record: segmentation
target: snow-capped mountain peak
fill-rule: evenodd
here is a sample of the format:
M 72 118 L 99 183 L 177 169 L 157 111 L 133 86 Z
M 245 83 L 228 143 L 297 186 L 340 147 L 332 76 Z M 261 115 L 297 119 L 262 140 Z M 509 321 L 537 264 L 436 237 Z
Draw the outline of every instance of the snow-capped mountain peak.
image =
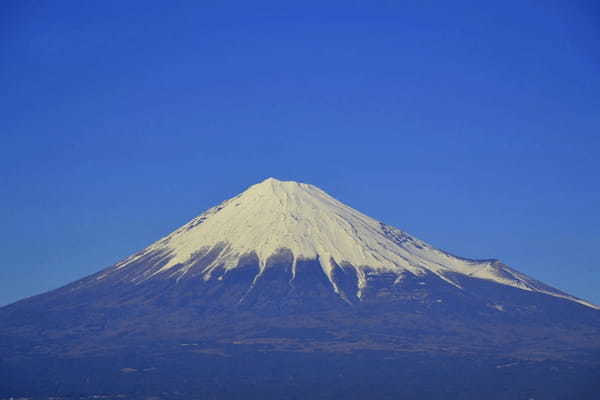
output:
M 266 270 L 268 259 L 283 249 L 290 251 L 293 257 L 290 280 L 294 279 L 298 260 L 318 260 L 334 291 L 340 291 L 332 273 L 339 265 L 354 268 L 358 282 L 358 298 L 366 286 L 368 274 L 394 273 L 399 281 L 408 273 L 416 276 L 432 273 L 460 289 L 457 274 L 568 299 L 595 308 L 593 305 L 552 288 L 509 268 L 496 260 L 471 260 L 450 255 L 404 232 L 376 220 L 340 202 L 315 186 L 308 184 L 269 178 L 250 187 L 239 195 L 213 207 L 164 238 L 118 264 L 105 275 L 124 269 L 145 257 L 156 254 L 161 261 L 159 266 L 144 270 L 137 280 L 145 280 L 155 276 L 167 276 L 179 279 L 192 272 L 202 274 L 205 280 L 211 279 L 212 273 L 216 268 L 228 270 L 236 268 L 242 256 L 254 253 L 259 259 L 259 271 L 256 280 Z M 212 250 L 217 253 L 208 265 L 202 265 L 202 271 L 193 271 L 198 267 L 194 261 L 199 253 L 206 254 Z

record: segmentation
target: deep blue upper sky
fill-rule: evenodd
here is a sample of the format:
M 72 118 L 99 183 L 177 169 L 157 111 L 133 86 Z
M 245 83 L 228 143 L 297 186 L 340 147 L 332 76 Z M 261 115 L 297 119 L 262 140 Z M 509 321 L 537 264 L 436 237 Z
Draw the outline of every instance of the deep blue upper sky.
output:
M 269 176 L 313 183 L 349 205 L 453 253 L 470 258 L 498 258 L 517 269 L 575 295 L 600 304 L 600 53 L 600 7 L 596 1 L 409 2 L 397 7 L 393 1 L 295 2 L 272 2 L 254 2 L 42 1 L 8 0 L 0 5 L 0 206 L 2 265 L 0 272 L 0 305 L 51 289 L 101 269 L 158 239 L 209 207 Z

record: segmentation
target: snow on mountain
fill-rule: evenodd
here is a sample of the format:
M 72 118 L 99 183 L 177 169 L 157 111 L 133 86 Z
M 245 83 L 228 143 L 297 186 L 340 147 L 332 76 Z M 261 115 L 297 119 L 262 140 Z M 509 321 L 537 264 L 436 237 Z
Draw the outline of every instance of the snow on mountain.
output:
M 313 185 L 270 178 L 252 186 L 239 195 L 206 211 L 169 235 L 116 265 L 108 274 L 125 269 L 137 260 L 150 254 L 161 254 L 168 260 L 158 269 L 145 273 L 143 280 L 159 274 L 167 274 L 178 279 L 186 275 L 194 267 L 193 258 L 198 252 L 223 247 L 216 258 L 202 272 L 204 279 L 210 279 L 212 271 L 218 268 L 231 269 L 236 267 L 241 256 L 254 252 L 258 256 L 260 267 L 259 277 L 265 270 L 268 259 L 282 249 L 289 249 L 294 257 L 291 280 L 294 280 L 296 261 L 303 259 L 318 259 L 334 290 L 339 292 L 331 273 L 337 265 L 347 265 L 355 269 L 358 279 L 358 298 L 367 284 L 367 275 L 382 272 L 392 272 L 401 280 L 406 273 L 418 275 L 433 273 L 461 290 L 459 282 L 454 278 L 455 274 L 491 281 L 525 290 L 539 292 L 577 302 L 594 308 L 598 307 L 559 291 L 514 270 L 495 260 L 473 260 L 457 257 L 440 250 L 406 233 L 367 216 L 340 202 Z

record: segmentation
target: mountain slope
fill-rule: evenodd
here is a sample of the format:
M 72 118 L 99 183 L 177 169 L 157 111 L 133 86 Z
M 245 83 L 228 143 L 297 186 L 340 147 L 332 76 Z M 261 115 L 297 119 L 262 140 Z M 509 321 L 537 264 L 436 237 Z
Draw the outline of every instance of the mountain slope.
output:
M 135 399 L 158 395 L 165 398 L 244 398 L 261 396 L 267 398 L 340 398 L 416 396 L 431 392 L 430 398 L 568 398 L 595 399 L 600 367 L 600 312 L 597 307 L 544 284 L 494 260 L 471 260 L 450 255 L 404 232 L 377 221 L 337 201 L 314 186 L 268 179 L 197 217 L 169 235 L 115 265 L 59 289 L 0 308 L 0 397 L 30 395 L 71 397 L 105 394 Z M 331 385 L 340 380 L 340 374 L 352 378 L 334 391 Z M 371 387 L 372 382 L 381 382 L 375 393 Z
M 187 274 L 200 274 L 206 279 L 210 279 L 212 272 L 219 268 L 230 270 L 237 267 L 240 257 L 253 253 L 258 257 L 259 269 L 256 279 L 264 273 L 269 257 L 283 250 L 291 251 L 292 262 L 290 282 L 294 279 L 298 260 L 318 259 L 336 294 L 340 290 L 333 276 L 335 266 L 350 265 L 358 279 L 357 293 L 344 293 L 349 297 L 356 296 L 360 298 L 367 283 L 367 274 L 388 273 L 395 274 L 399 282 L 407 274 L 420 276 L 431 272 L 459 288 L 459 282 L 451 276 L 458 274 L 564 298 L 592 307 L 596 306 L 559 291 L 514 270 L 495 260 L 471 260 L 457 257 L 436 249 L 404 232 L 373 219 L 341 203 L 315 186 L 294 182 L 284 182 L 270 178 L 251 187 L 243 193 L 209 210 L 139 253 L 119 263 L 99 279 L 150 259 L 156 261 L 144 264 L 148 267 L 132 279 L 138 282 L 160 275 L 181 279 Z M 214 254 L 209 263 L 198 263 L 206 254 Z

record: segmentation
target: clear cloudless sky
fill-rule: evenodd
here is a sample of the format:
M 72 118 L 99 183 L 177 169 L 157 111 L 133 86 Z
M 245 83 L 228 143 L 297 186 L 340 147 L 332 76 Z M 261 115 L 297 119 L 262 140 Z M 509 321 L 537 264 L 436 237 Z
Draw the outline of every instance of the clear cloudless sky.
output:
M 153 242 L 211 206 L 268 177 L 312 183 L 360 211 L 405 230 L 439 248 L 470 258 L 499 258 L 512 267 L 577 296 L 600 304 L 600 10 L 599 1 L 322 1 L 318 2 L 178 1 L 57 1 L 3 0 L 0 9 L 0 305 L 61 286 L 110 265 Z

